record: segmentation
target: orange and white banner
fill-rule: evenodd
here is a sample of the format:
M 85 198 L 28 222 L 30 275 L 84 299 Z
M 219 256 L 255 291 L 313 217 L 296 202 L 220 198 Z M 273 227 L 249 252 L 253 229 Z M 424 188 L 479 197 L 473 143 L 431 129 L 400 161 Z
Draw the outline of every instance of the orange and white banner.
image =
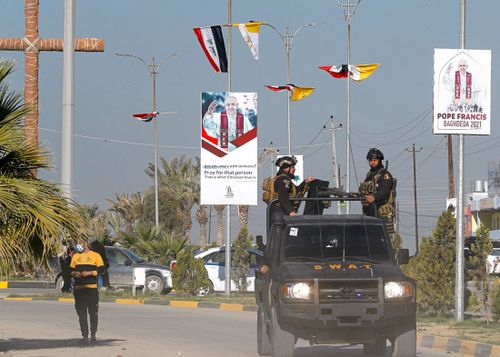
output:
M 490 135 L 491 87 L 491 50 L 438 49 L 434 50 L 434 105 L 433 134 Z
M 202 92 L 201 127 L 201 193 L 201 204 L 208 205 L 257 205 L 257 93 L 227 92 Z

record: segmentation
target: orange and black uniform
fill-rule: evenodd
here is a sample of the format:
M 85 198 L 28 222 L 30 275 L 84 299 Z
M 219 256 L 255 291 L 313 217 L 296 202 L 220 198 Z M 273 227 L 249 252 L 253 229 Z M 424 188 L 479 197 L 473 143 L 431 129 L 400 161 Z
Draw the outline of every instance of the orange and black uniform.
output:
M 97 276 L 104 273 L 104 264 L 102 258 L 98 253 L 89 250 L 88 252 L 79 253 L 75 253 L 72 258 L 70 266 L 72 271 L 79 271 L 77 272 L 90 271 L 94 273 L 90 276 L 75 278 L 75 287 L 74 291 L 75 303 L 75 308 L 79 318 L 80 327 L 83 338 L 88 338 L 89 329 L 87 319 L 87 310 L 90 318 L 90 328 L 91 336 L 95 338 L 98 322 L 98 305 L 99 299 L 97 281 Z

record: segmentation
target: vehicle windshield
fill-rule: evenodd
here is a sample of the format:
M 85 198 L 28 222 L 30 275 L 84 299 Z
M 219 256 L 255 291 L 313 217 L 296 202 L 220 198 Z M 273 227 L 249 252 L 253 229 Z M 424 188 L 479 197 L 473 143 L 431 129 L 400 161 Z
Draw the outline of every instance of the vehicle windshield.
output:
M 134 263 L 143 263 L 147 261 L 143 258 L 142 258 L 132 251 L 128 249 L 127 250 L 127 255 L 132 259 Z
M 390 260 L 389 243 L 388 239 L 385 235 L 381 225 L 369 224 L 365 225 L 355 224 L 335 224 L 333 225 L 315 225 L 291 226 L 287 227 L 284 251 L 285 260 L 292 261 L 303 261 L 308 258 L 312 261 L 322 260 L 321 261 L 349 258 L 378 261 L 386 261 Z

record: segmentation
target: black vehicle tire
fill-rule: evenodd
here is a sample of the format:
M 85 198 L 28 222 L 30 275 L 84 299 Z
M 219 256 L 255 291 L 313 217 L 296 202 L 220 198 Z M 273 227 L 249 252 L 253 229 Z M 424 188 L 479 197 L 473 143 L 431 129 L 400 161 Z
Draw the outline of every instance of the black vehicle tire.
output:
M 385 354 L 386 344 L 386 338 L 384 337 L 378 337 L 374 343 L 367 343 L 363 344 L 363 350 L 365 355 L 376 356 L 382 356 Z
M 263 305 L 262 307 L 261 303 L 258 307 L 257 316 L 257 348 L 259 356 L 267 356 L 271 355 L 271 344 L 268 332 L 268 328 L 265 322 Z
M 415 321 L 411 321 L 413 322 L 400 325 L 395 327 L 395 332 L 392 357 L 416 357 L 416 325 Z
M 146 292 L 154 294 L 159 294 L 163 292 L 165 287 L 165 283 L 162 278 L 156 275 L 149 275 L 146 277 L 145 284 L 145 288 Z
M 276 308 L 274 306 L 271 311 L 271 341 L 272 357 L 291 357 L 294 355 L 295 345 L 296 340 L 294 334 L 291 333 L 282 329 L 278 321 L 277 316 Z

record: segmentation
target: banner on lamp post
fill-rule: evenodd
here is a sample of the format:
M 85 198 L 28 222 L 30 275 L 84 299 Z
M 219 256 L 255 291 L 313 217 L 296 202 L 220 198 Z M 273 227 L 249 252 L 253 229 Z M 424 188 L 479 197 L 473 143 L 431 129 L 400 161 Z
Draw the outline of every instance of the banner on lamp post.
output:
M 490 135 L 491 83 L 491 50 L 438 49 L 434 49 L 434 101 L 433 134 L 440 134 Z
M 201 197 L 201 205 L 257 205 L 257 94 L 246 92 L 202 92 L 201 99 L 201 169 L 200 173 Z

